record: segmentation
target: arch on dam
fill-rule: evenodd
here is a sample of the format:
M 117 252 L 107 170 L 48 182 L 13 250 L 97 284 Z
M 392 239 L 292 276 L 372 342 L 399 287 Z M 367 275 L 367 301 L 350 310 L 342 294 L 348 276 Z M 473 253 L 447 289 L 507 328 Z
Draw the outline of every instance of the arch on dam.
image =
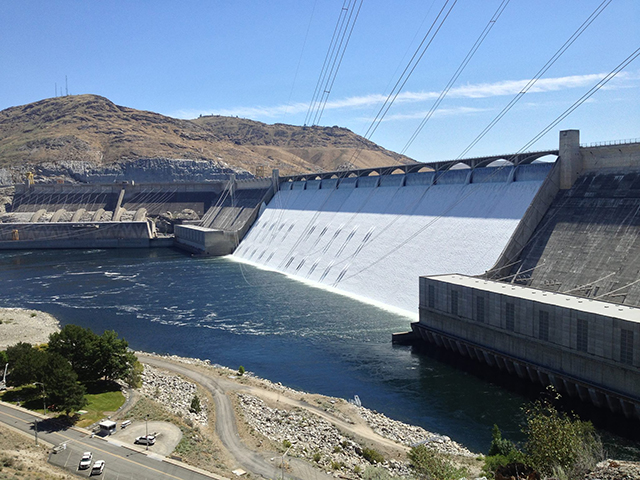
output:
M 518 153 L 505 155 L 498 155 L 463 159 L 449 160 L 434 162 L 415 163 L 406 165 L 398 165 L 349 170 L 287 176 L 281 177 L 281 181 L 304 181 L 310 179 L 318 179 L 341 178 L 345 176 L 345 172 L 349 172 L 348 175 L 353 175 L 357 177 L 365 177 L 373 174 L 382 175 L 387 175 L 399 173 L 417 173 L 423 171 L 431 171 L 440 172 L 449 170 L 456 165 L 463 164 L 472 169 L 480 167 L 485 167 L 497 160 L 506 160 L 510 162 L 515 166 L 529 164 L 539 159 L 552 155 L 557 158 L 559 154 L 559 150 L 545 150 L 543 151 Z

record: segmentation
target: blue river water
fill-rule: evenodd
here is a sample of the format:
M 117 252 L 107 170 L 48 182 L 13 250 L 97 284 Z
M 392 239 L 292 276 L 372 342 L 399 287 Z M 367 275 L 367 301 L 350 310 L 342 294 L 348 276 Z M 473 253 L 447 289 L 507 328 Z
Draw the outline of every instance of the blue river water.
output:
M 490 442 L 492 424 L 497 423 L 508 437 L 519 438 L 520 408 L 526 398 L 424 354 L 391 344 L 391 333 L 409 330 L 409 319 L 353 299 L 306 285 L 276 273 L 262 270 L 224 258 L 195 258 L 170 249 L 146 250 L 79 250 L 7 252 L 0 254 L 0 306 L 34 308 L 54 314 L 63 325 L 71 323 L 87 327 L 98 333 L 108 329 L 117 331 L 133 349 L 207 359 L 234 368 L 241 365 L 257 375 L 299 389 L 348 399 L 358 394 L 364 406 L 384 413 L 392 418 L 421 426 L 430 431 L 447 435 L 474 451 L 487 451 Z

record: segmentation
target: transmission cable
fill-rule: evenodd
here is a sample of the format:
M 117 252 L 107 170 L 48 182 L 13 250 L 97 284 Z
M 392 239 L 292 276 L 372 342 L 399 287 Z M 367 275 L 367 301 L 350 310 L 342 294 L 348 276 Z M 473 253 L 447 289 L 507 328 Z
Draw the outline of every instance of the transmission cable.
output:
M 347 47 L 363 2 L 365 0 L 361 0 L 355 17 L 353 15 L 358 0 L 344 0 L 341 10 L 323 66 L 305 119 L 305 126 L 309 124 L 316 125 L 319 121 L 327 101 Z
M 327 88 L 324 89 L 317 114 L 313 124 L 318 126 L 334 84 L 345 53 L 362 6 L 363 0 L 361 0 L 353 21 L 351 19 L 355 6 L 351 9 L 347 26 L 351 24 L 348 35 L 344 44 L 344 48 L 342 48 L 342 44 L 346 30 L 343 34 L 339 50 L 341 52 L 339 60 L 335 59 L 327 82 Z
M 427 114 L 412 135 L 400 153 L 404 155 L 407 150 L 420 133 L 426 124 L 430 119 L 443 100 L 475 54 L 497 21 L 508 4 L 510 0 L 503 0 L 468 53 L 456 71 L 438 97 Z
M 524 87 L 503 109 L 463 151 L 456 159 L 460 159 L 466 155 L 506 114 L 533 86 L 548 70 L 584 32 L 613 0 L 604 0 L 559 49 L 555 53 L 529 82 Z
M 519 150 L 510 157 L 509 161 L 513 160 L 541 138 L 588 99 L 640 55 L 640 48 L 638 48 L 597 83 L 553 121 Z M 468 193 L 461 197 L 455 202 L 442 214 L 436 217 L 424 226 L 416 231 L 394 248 L 356 272 L 346 278 L 351 278 L 359 274 L 375 265 L 389 256 L 400 247 L 408 243 L 443 217 L 456 206 L 472 194 Z M 494 175 L 505 166 L 497 167 Z

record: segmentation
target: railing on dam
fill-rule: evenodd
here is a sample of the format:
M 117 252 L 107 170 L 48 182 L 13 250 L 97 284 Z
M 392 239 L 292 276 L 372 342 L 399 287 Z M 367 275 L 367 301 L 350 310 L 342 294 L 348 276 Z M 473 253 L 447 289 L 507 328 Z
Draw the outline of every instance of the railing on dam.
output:
M 380 175 L 390 175 L 396 173 L 415 173 L 423 171 L 431 171 L 440 172 L 449 170 L 458 165 L 463 165 L 470 168 L 485 167 L 496 161 L 503 160 L 515 165 L 522 165 L 529 164 L 543 157 L 550 155 L 558 155 L 560 150 L 541 150 L 543 151 L 527 152 L 515 154 L 498 155 L 463 159 L 421 163 L 417 163 L 405 165 L 397 165 L 349 170 L 344 170 L 325 172 L 320 172 L 279 177 L 282 182 L 292 181 L 321 180 L 334 178 L 353 177 L 366 177 L 373 174 Z

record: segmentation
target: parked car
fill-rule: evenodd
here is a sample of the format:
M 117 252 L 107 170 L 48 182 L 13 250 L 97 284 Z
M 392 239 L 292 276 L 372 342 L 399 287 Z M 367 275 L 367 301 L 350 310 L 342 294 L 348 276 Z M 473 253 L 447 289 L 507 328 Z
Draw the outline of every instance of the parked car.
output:
M 90 473 L 90 475 L 98 475 L 102 474 L 105 466 L 105 461 L 103 460 L 99 460 L 94 463 L 94 464 L 92 469 Z
M 151 445 L 155 444 L 156 438 L 153 434 L 148 436 L 140 436 L 136 438 L 134 443 L 139 444 L 147 445 Z
M 92 452 L 84 452 L 79 464 L 79 469 L 86 469 L 90 467 L 91 466 L 92 458 Z

